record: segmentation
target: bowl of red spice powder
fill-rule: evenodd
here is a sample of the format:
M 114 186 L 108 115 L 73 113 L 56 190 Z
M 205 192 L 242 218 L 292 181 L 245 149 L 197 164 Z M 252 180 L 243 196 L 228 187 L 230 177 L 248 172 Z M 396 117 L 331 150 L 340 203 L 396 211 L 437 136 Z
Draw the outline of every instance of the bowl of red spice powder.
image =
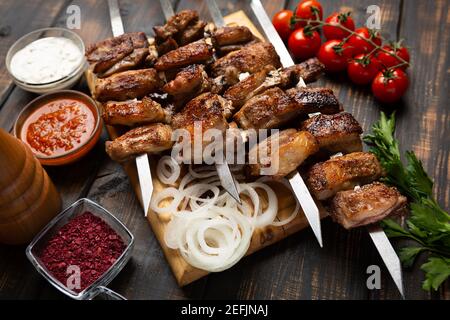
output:
M 128 229 L 113 215 L 101 206 L 88 199 L 84 198 L 77 201 L 58 215 L 39 233 L 26 249 L 26 255 L 37 270 L 41 274 L 57 289 L 70 297 L 79 300 L 93 299 L 98 294 L 105 294 L 114 299 L 124 299 L 122 296 L 105 287 L 121 270 L 130 259 L 134 242 L 134 237 Z

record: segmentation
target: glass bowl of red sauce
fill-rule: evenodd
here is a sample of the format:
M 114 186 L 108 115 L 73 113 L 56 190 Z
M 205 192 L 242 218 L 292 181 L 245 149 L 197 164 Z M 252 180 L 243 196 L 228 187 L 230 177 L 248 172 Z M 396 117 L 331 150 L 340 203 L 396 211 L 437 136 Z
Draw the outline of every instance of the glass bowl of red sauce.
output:
M 76 300 L 85 300 L 92 299 L 99 295 L 105 295 L 112 299 L 121 300 L 126 298 L 106 287 L 124 267 L 131 257 L 134 244 L 134 236 L 114 215 L 98 204 L 86 198 L 81 198 L 63 211 L 50 222 L 34 239 L 29 245 L 26 250 L 27 257 L 39 273 L 52 285 L 61 292 Z
M 89 152 L 95 145 L 100 137 L 102 129 L 100 113 L 95 101 L 84 93 L 71 90 L 64 90 L 40 96 L 30 102 L 19 115 L 14 126 L 14 135 L 31 148 L 33 153 L 43 165 L 55 166 L 68 164 L 78 160 Z

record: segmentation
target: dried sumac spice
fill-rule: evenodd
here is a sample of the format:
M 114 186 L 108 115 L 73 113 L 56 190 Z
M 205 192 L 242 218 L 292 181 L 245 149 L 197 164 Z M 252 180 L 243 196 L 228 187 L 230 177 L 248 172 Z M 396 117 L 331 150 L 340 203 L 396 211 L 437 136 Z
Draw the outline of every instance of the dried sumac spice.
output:
M 41 261 L 53 276 L 63 284 L 67 286 L 67 281 L 71 274 L 68 270 L 69 266 L 79 268 L 80 274 L 80 288 L 72 288 L 73 291 L 80 292 L 102 276 L 124 251 L 126 246 L 120 236 L 100 218 L 89 212 L 84 213 L 72 219 L 57 232 L 46 244 L 39 255 Z

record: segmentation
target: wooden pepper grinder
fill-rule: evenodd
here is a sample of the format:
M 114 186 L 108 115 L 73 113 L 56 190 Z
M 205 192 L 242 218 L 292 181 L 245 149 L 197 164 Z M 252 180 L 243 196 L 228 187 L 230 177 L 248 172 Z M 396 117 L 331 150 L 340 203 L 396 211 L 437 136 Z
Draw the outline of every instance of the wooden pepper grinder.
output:
M 30 242 L 33 238 L 61 209 L 61 199 L 52 182 L 38 160 L 33 155 L 29 147 L 17 139 L 0 128 L 0 243 L 11 244 L 22 244 Z

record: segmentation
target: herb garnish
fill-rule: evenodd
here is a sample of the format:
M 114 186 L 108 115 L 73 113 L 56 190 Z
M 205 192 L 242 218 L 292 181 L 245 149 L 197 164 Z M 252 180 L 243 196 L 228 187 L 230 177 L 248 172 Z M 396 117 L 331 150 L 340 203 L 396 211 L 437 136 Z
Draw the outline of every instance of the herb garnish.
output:
M 412 151 L 405 152 L 406 165 L 402 164 L 398 142 L 394 137 L 395 125 L 395 115 L 388 117 L 381 111 L 381 118 L 372 127 L 372 134 L 365 136 L 364 140 L 370 147 L 370 151 L 377 156 L 386 172 L 385 182 L 398 188 L 400 192 L 409 197 L 411 214 L 407 219 L 405 228 L 389 218 L 382 221 L 382 225 L 387 235 L 392 238 L 408 238 L 414 240 L 418 245 L 401 248 L 399 252 L 400 259 L 405 267 L 411 267 L 419 253 L 427 252 L 430 254 L 427 261 L 420 267 L 425 273 L 425 280 L 422 287 L 424 290 L 437 289 L 450 275 L 450 215 L 441 208 L 432 194 L 433 182 L 424 169 L 421 162 Z

